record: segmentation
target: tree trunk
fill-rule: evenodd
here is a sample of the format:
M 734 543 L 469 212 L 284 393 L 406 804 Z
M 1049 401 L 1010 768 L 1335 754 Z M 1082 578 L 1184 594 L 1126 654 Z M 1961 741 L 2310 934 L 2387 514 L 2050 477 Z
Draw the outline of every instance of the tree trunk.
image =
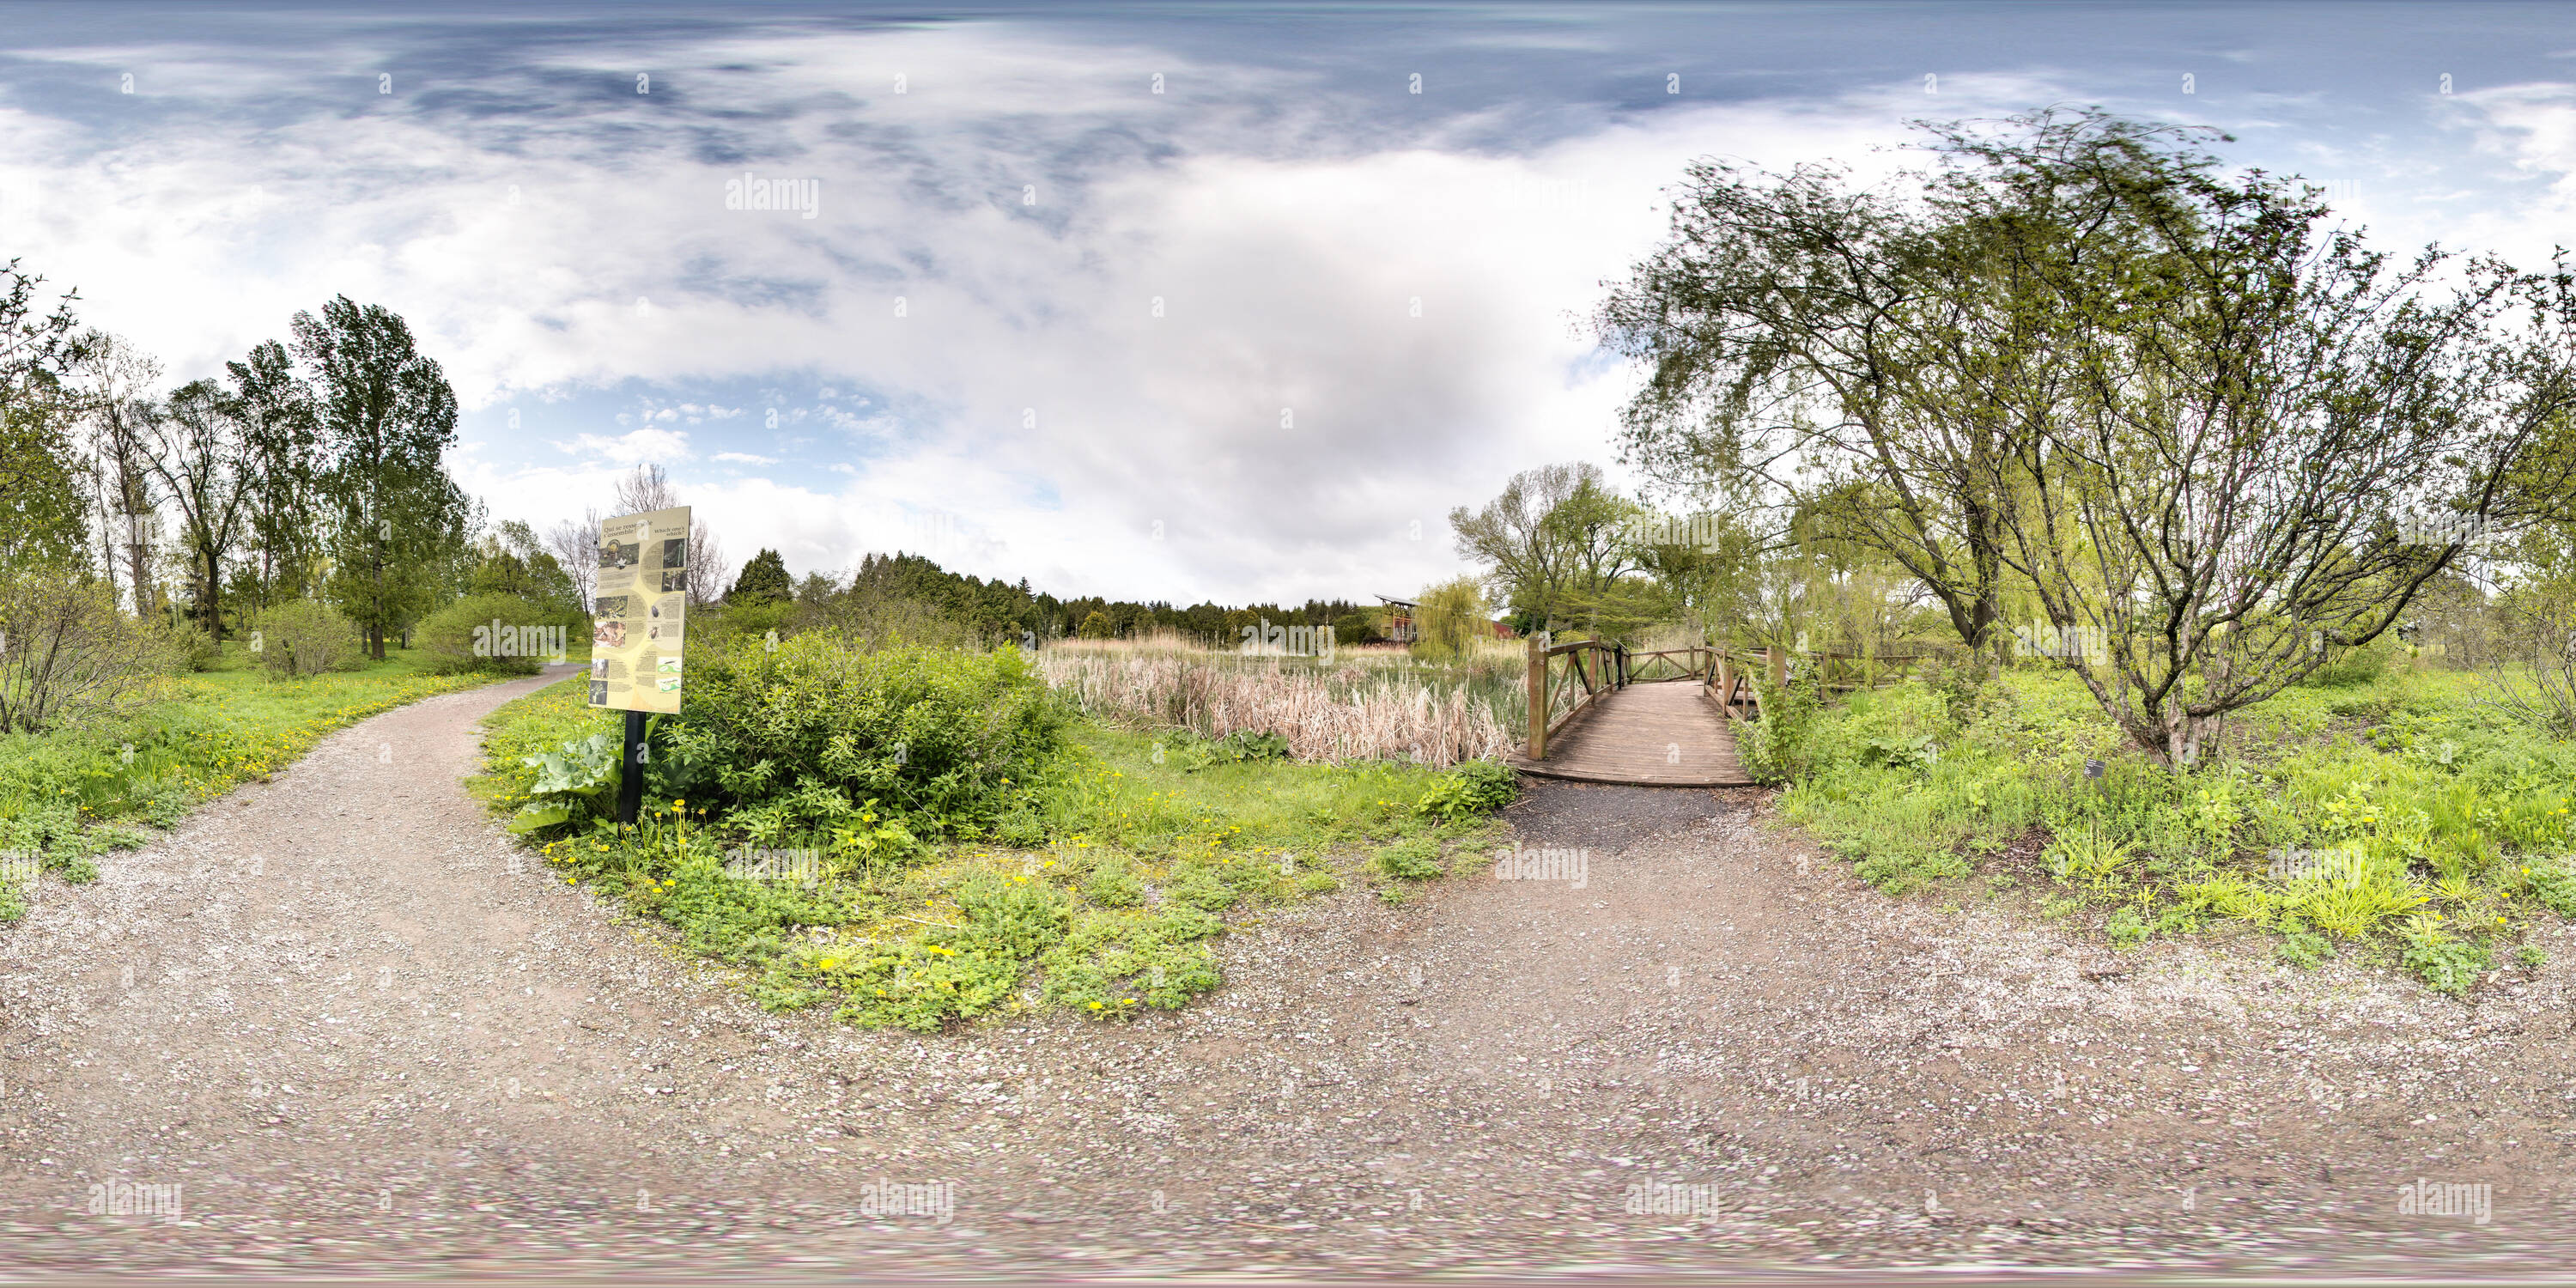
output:
M 117 550 L 114 528 L 114 517 L 108 506 L 103 485 L 98 494 L 98 507 L 101 523 L 102 547 L 102 566 L 109 596 L 113 603 L 119 596 L 117 577 Z
M 225 638 L 220 603 L 220 577 L 219 560 L 210 554 L 207 563 L 206 599 L 205 613 L 208 620 L 208 629 L 213 639 L 219 644 Z

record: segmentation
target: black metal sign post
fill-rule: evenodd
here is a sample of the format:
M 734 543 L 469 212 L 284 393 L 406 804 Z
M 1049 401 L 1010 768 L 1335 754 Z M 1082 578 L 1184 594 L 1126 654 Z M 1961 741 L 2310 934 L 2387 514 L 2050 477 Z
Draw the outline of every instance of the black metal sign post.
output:
M 616 819 L 622 825 L 632 826 L 638 821 L 644 784 L 644 777 L 647 712 L 628 709 L 625 713 L 624 735 Z

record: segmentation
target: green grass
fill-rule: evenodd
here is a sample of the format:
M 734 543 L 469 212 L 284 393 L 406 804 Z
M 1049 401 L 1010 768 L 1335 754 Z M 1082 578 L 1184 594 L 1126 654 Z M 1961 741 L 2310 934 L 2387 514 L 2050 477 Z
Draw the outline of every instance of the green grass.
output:
M 2089 908 L 2093 926 L 2117 947 L 2233 922 L 2279 936 L 2282 959 L 2313 966 L 2344 942 L 2458 993 L 2538 919 L 2576 915 L 2576 875 L 2562 859 L 2575 839 L 2576 748 L 2521 727 L 2479 702 L 2475 677 L 2398 668 L 2359 685 L 2293 689 L 2232 719 L 2223 756 L 2193 774 L 2169 774 L 2129 747 L 2071 676 L 2033 669 L 2007 673 L 1965 727 L 1950 724 L 1936 696 L 1915 685 L 1863 694 L 1817 718 L 1815 764 L 1782 798 L 1783 812 L 1854 863 L 1856 874 L 1894 893 L 1947 885 L 1981 872 L 2038 882 L 2054 915 Z M 1928 738 L 1934 753 L 1920 758 L 1890 754 Z M 2099 780 L 2084 775 L 2087 758 L 2106 762 Z
M 157 680 L 152 701 L 129 719 L 89 729 L 0 735 L 0 851 L 41 853 L 43 865 L 76 882 L 95 877 L 94 856 L 109 849 L 134 848 L 147 839 L 143 827 L 171 827 L 196 806 L 246 780 L 265 777 L 299 758 L 323 737 L 359 720 L 425 696 L 479 686 L 490 677 L 425 675 L 418 655 L 403 650 L 359 670 L 301 679 L 275 679 L 251 667 L 237 643 L 227 642 L 218 669 Z M 0 896 L 0 921 L 23 908 L 24 890 Z
M 737 967 L 762 1004 L 782 1010 L 827 1005 L 849 1023 L 923 1030 L 1046 1005 L 1106 1019 L 1181 1006 L 1222 982 L 1210 941 L 1268 909 L 1358 883 L 1391 891 L 1439 870 L 1421 856 L 1484 846 L 1499 834 L 1490 815 L 1451 819 L 1420 805 L 1446 775 L 1406 764 L 1316 765 L 1275 759 L 1234 762 L 1173 755 L 1173 736 L 1084 723 L 1068 760 L 1048 782 L 1019 784 L 1022 835 L 924 847 L 903 859 L 829 875 L 811 886 L 728 875 L 726 857 L 744 843 L 703 803 L 654 800 L 637 828 L 598 827 L 546 842 L 541 851 L 566 883 L 586 885 L 672 927 L 686 947 Z M 615 726 L 619 716 L 587 709 L 578 686 L 562 684 L 515 701 L 487 717 L 487 773 L 475 786 L 497 811 L 522 805 L 536 776 L 521 760 Z

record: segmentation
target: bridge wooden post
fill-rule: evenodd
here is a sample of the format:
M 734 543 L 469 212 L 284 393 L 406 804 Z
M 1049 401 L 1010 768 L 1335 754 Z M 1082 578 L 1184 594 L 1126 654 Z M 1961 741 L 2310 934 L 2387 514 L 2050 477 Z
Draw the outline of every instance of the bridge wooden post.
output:
M 1731 714 L 1731 709 L 1735 685 L 1734 671 L 1731 656 L 1719 652 L 1714 655 L 1713 663 L 1720 705 Z
M 1528 641 L 1528 666 L 1527 681 L 1530 728 L 1528 740 L 1529 756 L 1533 761 L 1545 760 L 1548 719 L 1547 702 L 1546 652 L 1539 632 L 1533 632 Z

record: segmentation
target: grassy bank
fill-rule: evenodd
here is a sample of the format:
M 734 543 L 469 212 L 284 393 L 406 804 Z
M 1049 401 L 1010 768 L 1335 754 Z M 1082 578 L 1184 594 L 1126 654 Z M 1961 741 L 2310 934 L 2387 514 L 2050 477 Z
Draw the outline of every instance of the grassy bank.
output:
M 107 850 L 140 846 L 151 828 L 172 827 L 193 808 L 248 779 L 263 778 L 305 754 L 320 739 L 361 719 L 424 697 L 489 683 L 491 677 L 427 675 L 417 654 L 403 651 L 354 671 L 280 680 L 248 666 L 249 659 L 230 643 L 217 669 L 158 679 L 150 702 L 130 718 L 92 729 L 0 735 L 0 850 L 17 860 L 0 896 L 0 919 L 14 919 L 32 884 L 24 869 L 35 865 L 78 883 L 95 877 L 94 856 Z
M 2009 673 L 1966 712 L 1917 684 L 1856 696 L 1797 735 L 1804 771 L 1781 799 L 1783 813 L 1824 840 L 1866 879 L 1897 893 L 1926 889 L 1951 898 L 2024 893 L 2045 916 L 2079 922 L 2117 947 L 2229 928 L 2270 937 L 2280 957 L 2307 966 L 2350 952 L 2407 968 L 2434 988 L 2462 994 L 2486 971 L 2539 960 L 2522 942 L 2533 923 L 2576 915 L 2576 877 L 2566 863 L 2576 785 L 2576 748 L 2525 729 L 2480 702 L 2477 679 L 2450 673 L 2395 669 L 2344 687 L 2298 687 L 2232 718 L 2217 762 L 2188 775 L 2169 774 L 2129 747 L 2072 677 L 2042 670 Z
M 1065 754 L 1039 781 L 1008 784 L 1022 802 L 1010 812 L 1012 836 L 943 842 L 918 841 L 872 809 L 853 821 L 861 843 L 833 849 L 812 872 L 793 872 L 799 852 L 754 852 L 734 823 L 685 798 L 652 800 L 636 829 L 599 824 L 545 840 L 541 849 L 567 883 L 584 884 L 676 929 L 686 946 L 739 968 L 764 1004 L 785 1010 L 826 1004 L 847 1022 L 925 1030 L 994 1013 L 1050 1005 L 1105 1018 L 1179 1007 L 1221 981 L 1210 942 L 1246 917 L 1359 882 L 1398 902 L 1412 882 L 1441 875 L 1457 852 L 1487 845 L 1496 828 L 1480 808 L 1439 809 L 1458 777 L 1407 763 L 1308 764 L 1161 734 L 1079 722 Z M 617 715 L 588 710 L 577 685 L 559 685 L 504 706 L 487 719 L 487 775 L 477 787 L 500 810 L 529 801 L 541 771 L 528 760 L 616 727 Z

